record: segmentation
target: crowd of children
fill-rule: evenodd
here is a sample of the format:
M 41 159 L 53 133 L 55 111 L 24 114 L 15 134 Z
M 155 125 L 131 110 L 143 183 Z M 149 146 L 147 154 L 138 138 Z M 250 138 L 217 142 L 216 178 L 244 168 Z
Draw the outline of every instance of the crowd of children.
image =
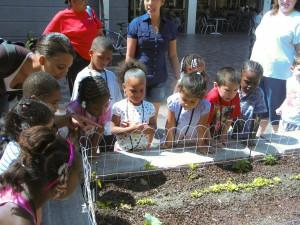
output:
M 135 60 L 129 60 L 120 65 L 118 71 L 118 77 L 106 68 L 112 59 L 112 43 L 107 37 L 96 37 L 93 42 L 89 53 L 91 59 L 90 64 L 79 73 L 75 81 L 72 96 L 66 110 L 66 115 L 55 115 L 61 95 L 59 85 L 53 75 L 46 72 L 36 72 L 27 77 L 23 84 L 23 98 L 7 113 L 5 123 L 5 133 L 10 141 L 6 146 L 0 161 L 0 193 L 5 193 L 5 198 L 0 197 L 0 206 L 9 211 L 10 205 L 5 206 L 5 202 L 11 202 L 14 197 L 28 191 L 33 193 L 50 192 L 46 199 L 41 200 L 34 196 L 26 197 L 24 201 L 34 200 L 38 202 L 35 206 L 38 210 L 41 206 L 40 201 L 64 197 L 72 191 L 76 185 L 76 179 L 71 177 L 79 174 L 79 161 L 74 159 L 74 147 L 78 147 L 80 136 L 87 136 L 92 149 L 98 149 L 91 154 L 98 154 L 99 146 L 106 145 L 112 146 L 104 150 L 121 151 L 130 151 L 150 149 L 154 138 L 157 125 L 155 106 L 145 98 L 146 94 L 146 70 L 144 64 Z M 189 54 L 181 60 L 181 75 L 172 95 L 167 98 L 166 131 L 161 141 L 161 147 L 170 148 L 181 141 L 188 139 L 194 141 L 197 148 L 217 142 L 225 145 L 228 138 L 250 139 L 254 138 L 262 114 L 267 111 L 263 93 L 259 86 L 263 71 L 262 66 L 257 62 L 249 60 L 242 65 L 240 72 L 231 67 L 223 67 L 218 70 L 211 90 L 208 90 L 208 81 L 212 79 L 205 71 L 206 67 L 204 59 L 199 54 Z M 292 69 L 293 75 L 287 82 L 287 95 L 285 100 L 276 111 L 282 118 L 282 124 L 285 130 L 294 130 L 299 128 L 300 122 L 300 94 L 299 90 L 300 80 L 300 59 L 296 57 Z M 20 203 L 15 203 L 32 215 L 32 219 L 37 225 L 38 215 L 32 208 L 27 208 Z M 68 127 L 68 132 L 64 137 L 58 136 L 61 127 Z M 70 168 L 75 171 L 71 174 L 65 172 Z M 34 182 L 27 182 L 30 177 L 34 177 Z M 64 188 L 69 179 L 72 184 Z M 59 159 L 54 164 L 54 156 Z M 12 173 L 17 173 L 13 178 Z

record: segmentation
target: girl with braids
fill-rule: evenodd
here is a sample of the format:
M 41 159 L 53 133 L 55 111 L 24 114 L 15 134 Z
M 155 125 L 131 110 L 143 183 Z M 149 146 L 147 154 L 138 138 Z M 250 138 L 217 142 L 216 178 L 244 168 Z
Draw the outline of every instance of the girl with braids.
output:
M 54 123 L 54 116 L 52 112 L 48 106 L 42 102 L 37 100 L 29 99 L 21 99 L 11 110 L 6 116 L 5 127 L 5 134 L 9 137 L 10 141 L 5 148 L 4 153 L 0 161 L 0 174 L 6 171 L 9 167 L 18 157 L 20 153 L 20 147 L 18 143 L 19 136 L 22 131 L 30 127 L 38 125 L 44 125 L 52 128 Z
M 50 128 L 43 126 L 36 126 L 27 129 L 20 134 L 19 138 L 19 142 L 21 149 L 21 153 L 19 158 L 10 169 L 0 176 L 0 224 L 15 225 L 15 224 L 26 225 L 38 225 L 38 217 L 37 213 L 46 202 L 51 199 L 63 199 L 70 195 L 76 188 L 81 167 L 81 163 L 80 159 L 74 150 L 74 146 L 69 142 L 58 137 Z
M 146 89 L 146 79 L 145 66 L 140 62 L 131 59 L 119 68 L 119 72 L 120 76 L 123 80 L 123 87 L 126 98 L 118 102 L 113 105 L 113 111 L 111 131 L 116 135 L 117 141 L 115 144 L 115 150 L 133 151 L 134 150 L 149 149 L 153 140 L 154 130 L 156 126 L 155 108 L 153 104 L 144 100 Z
M 23 47 L 6 43 L 0 45 L 0 114 L 8 111 L 8 95 L 9 93 L 18 91 L 22 89 L 22 84 L 29 75 L 35 72 L 44 71 L 49 73 L 56 79 L 60 79 L 65 76 L 73 62 L 74 51 L 69 40 L 65 35 L 58 33 L 50 33 L 47 35 L 43 35 L 38 41 L 36 45 L 35 52 L 31 52 Z
M 105 134 L 110 134 L 109 128 L 109 124 L 111 120 L 110 94 L 110 92 L 105 79 L 99 76 L 89 76 L 80 81 L 78 92 L 78 96 L 76 100 L 69 103 L 67 110 L 69 114 L 74 114 L 85 117 L 90 121 L 94 122 L 95 126 L 91 124 L 86 124 L 83 126 L 81 126 L 81 135 L 87 135 L 91 133 L 91 132 L 95 132 L 101 135 L 105 132 Z M 78 124 L 78 122 L 74 117 L 72 120 L 73 124 Z
M 205 76 L 194 72 L 190 74 L 182 73 L 181 78 L 178 83 L 178 92 L 168 97 L 167 102 L 168 111 L 167 112 L 167 120 L 166 122 L 167 136 L 165 144 L 165 147 L 172 147 L 172 142 L 185 139 L 189 139 L 196 140 L 195 142 L 200 146 L 204 144 L 205 131 L 208 126 L 208 116 L 210 109 L 210 104 L 204 97 L 206 93 L 207 84 Z

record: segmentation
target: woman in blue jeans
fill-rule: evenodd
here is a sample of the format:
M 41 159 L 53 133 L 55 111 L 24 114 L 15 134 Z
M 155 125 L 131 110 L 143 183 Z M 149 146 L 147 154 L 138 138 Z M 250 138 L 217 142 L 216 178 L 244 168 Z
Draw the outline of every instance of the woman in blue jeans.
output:
M 161 9 L 165 2 L 165 0 L 144 0 L 143 3 L 146 13 L 132 20 L 128 27 L 126 62 L 131 58 L 134 58 L 144 63 L 147 68 L 147 80 L 146 99 L 154 104 L 156 111 L 156 118 L 161 103 L 166 99 L 165 87 L 165 83 L 168 77 L 166 58 L 166 53 L 168 54 L 168 58 L 173 70 L 176 81 L 179 77 L 179 63 L 177 54 L 176 39 L 177 27 L 175 23 L 161 14 Z

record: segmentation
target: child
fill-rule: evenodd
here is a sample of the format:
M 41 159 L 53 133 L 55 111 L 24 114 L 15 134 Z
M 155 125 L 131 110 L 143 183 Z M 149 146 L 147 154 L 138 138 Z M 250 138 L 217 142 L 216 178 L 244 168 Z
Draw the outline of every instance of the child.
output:
M 71 101 L 77 100 L 78 95 L 78 90 L 79 84 L 81 80 L 88 76 L 99 76 L 105 79 L 107 83 L 110 92 L 112 104 L 119 101 L 123 98 L 121 92 L 118 81 L 114 73 L 106 69 L 107 65 L 111 62 L 112 58 L 113 45 L 110 39 L 106 37 L 101 36 L 94 39 L 92 43 L 91 50 L 89 51 L 91 59 L 90 64 L 86 67 L 80 72 L 78 74 L 75 81 L 72 94 Z
M 149 149 L 153 140 L 154 130 L 156 124 L 155 109 L 153 104 L 144 100 L 145 96 L 146 81 L 145 66 L 139 62 L 134 60 L 130 60 L 121 66 L 119 71 L 121 76 L 124 80 L 123 87 L 126 98 L 118 102 L 113 105 L 113 112 L 111 129 L 112 133 L 116 135 L 117 141 L 115 144 L 115 150 L 124 150 L 124 151 L 140 149 Z
M 204 60 L 200 55 L 196 54 L 189 54 L 185 56 L 184 56 L 181 61 L 181 65 L 180 72 L 183 73 L 188 74 L 197 72 L 206 74 L 205 73 L 205 62 Z
M 54 113 L 58 108 L 58 103 L 60 99 L 61 95 L 60 88 L 59 84 L 55 78 L 48 73 L 46 72 L 37 72 L 32 74 L 24 81 L 23 86 L 23 97 L 28 98 L 37 99 L 42 101 L 48 105 L 53 111 Z
M 300 57 L 296 57 L 294 60 L 292 67 L 292 77 L 291 77 L 287 80 L 286 87 L 287 92 L 286 94 L 286 98 L 282 104 L 276 111 L 277 114 L 281 115 L 282 121 L 282 128 L 287 131 L 299 130 L 300 124 L 300 89 L 299 91 L 300 85 Z
M 7 170 L 12 163 L 16 160 L 20 153 L 20 148 L 17 141 L 21 132 L 26 129 L 32 126 L 39 125 L 44 125 L 49 127 L 53 127 L 54 119 L 53 113 L 51 111 L 48 106 L 41 102 L 37 100 L 31 99 L 21 99 L 8 113 L 6 117 L 5 126 L 5 132 L 8 136 L 10 140 L 5 149 L 2 157 L 0 161 L 0 174 Z
M 21 133 L 18 140 L 21 150 L 20 156 L 11 168 L 0 176 L 0 224 L 39 224 L 39 213 L 43 205 L 50 199 L 63 199 L 70 195 L 75 190 L 82 165 L 79 155 L 75 152 L 72 144 L 56 136 L 52 130 L 44 126 L 36 126 L 27 129 Z
M 258 87 L 263 74 L 263 70 L 262 66 L 258 63 L 249 59 L 248 61 L 244 62 L 241 72 L 241 82 L 239 92 L 241 112 L 241 120 L 237 120 L 234 126 L 233 133 L 236 134 L 239 139 L 251 139 L 255 138 L 255 135 L 258 128 L 262 113 L 268 112 L 267 110 L 264 98 L 264 94 L 260 87 Z
M 208 126 L 207 121 L 210 108 L 210 103 L 205 99 L 203 99 L 206 93 L 206 89 L 207 85 L 206 80 L 204 76 L 197 73 L 192 73 L 188 74 L 182 73 L 181 78 L 178 83 L 178 92 L 168 97 L 167 101 L 167 105 L 168 109 L 167 116 L 166 128 L 167 130 L 166 147 L 170 147 L 172 142 L 175 140 L 192 139 L 198 139 L 200 146 L 203 145 L 205 131 Z M 170 131 L 173 127 L 175 130 Z
M 210 112 L 208 119 L 208 123 L 211 127 L 211 136 L 216 137 L 220 135 L 220 142 L 224 145 L 227 139 L 227 132 L 233 120 L 237 119 L 240 115 L 240 101 L 238 93 L 238 89 L 240 84 L 240 78 L 234 68 L 228 67 L 223 67 L 217 71 L 216 81 L 214 83 L 214 88 L 207 94 L 206 98 L 211 104 Z
M 80 135 L 88 135 L 94 132 L 92 139 L 93 144 L 92 145 L 94 148 L 97 144 L 99 136 L 95 136 L 97 132 L 101 137 L 103 133 L 107 134 L 111 132 L 109 130 L 110 126 L 111 116 L 110 97 L 110 93 L 106 81 L 100 76 L 89 76 L 80 81 L 78 92 L 78 96 L 76 100 L 69 103 L 67 111 L 71 114 L 75 114 L 83 116 L 96 123 L 97 125 L 96 127 L 87 125 L 84 130 L 80 130 Z M 77 122 L 73 117 L 73 123 L 77 124 Z
M 204 60 L 200 55 L 196 54 L 188 54 L 182 58 L 180 65 L 180 68 L 181 76 L 175 87 L 175 92 L 178 92 L 179 90 L 178 86 L 178 82 L 180 82 L 181 77 L 182 79 L 183 74 L 187 74 L 196 73 L 201 74 L 203 78 L 207 81 L 207 75 L 205 71 L 205 62 Z

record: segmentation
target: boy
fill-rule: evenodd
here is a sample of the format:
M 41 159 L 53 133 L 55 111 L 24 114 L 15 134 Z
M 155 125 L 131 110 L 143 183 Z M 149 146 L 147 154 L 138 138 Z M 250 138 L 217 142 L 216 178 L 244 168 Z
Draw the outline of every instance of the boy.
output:
M 238 93 L 238 89 L 240 84 L 240 78 L 234 69 L 230 67 L 224 67 L 219 69 L 217 73 L 216 80 L 214 83 L 214 88 L 211 90 L 209 92 L 205 98 L 211 103 L 211 108 L 209 113 L 208 122 L 211 128 L 211 136 L 216 137 L 220 136 L 220 140 L 223 145 L 226 141 L 227 137 L 227 132 L 233 120 L 237 119 L 240 115 L 240 101 Z
M 108 85 L 110 91 L 111 99 L 111 104 L 112 104 L 123 99 L 121 92 L 120 87 L 115 75 L 112 71 L 107 70 L 106 68 L 112 60 L 112 56 L 113 46 L 111 41 L 109 38 L 101 36 L 101 37 L 98 36 L 93 40 L 91 48 L 89 52 L 91 59 L 90 64 L 81 71 L 78 74 L 75 81 L 71 98 L 71 102 L 72 101 L 76 100 L 78 96 L 78 90 L 80 81 L 89 76 L 100 76 L 105 79 Z
M 108 66 L 112 59 L 113 46 L 111 41 L 108 37 L 98 36 L 93 40 L 91 48 L 89 52 L 91 59 L 90 64 L 81 71 L 78 74 L 74 83 L 73 92 L 71 97 L 71 101 L 77 100 L 78 96 L 78 91 L 80 83 L 83 79 L 89 76 L 100 76 L 106 80 L 109 90 L 111 98 L 111 103 L 110 101 L 111 107 L 114 103 L 123 99 L 120 88 L 119 84 L 115 75 L 112 71 L 107 70 L 106 67 Z M 114 136 L 110 134 L 110 127 L 108 122 L 104 127 L 105 133 L 104 140 L 105 138 L 105 143 L 101 143 L 98 145 L 113 146 Z M 113 149 L 108 147 L 107 150 L 111 150 Z
M 250 144 L 249 139 L 254 139 L 263 113 L 267 113 L 267 109 L 264 98 L 264 94 L 260 87 L 258 87 L 263 74 L 263 70 L 262 66 L 258 63 L 249 59 L 248 61 L 244 62 L 241 72 L 241 82 L 239 92 L 241 111 L 241 120 L 236 121 L 233 132 L 235 136 L 241 139 L 246 139 L 249 145 Z
M 286 98 L 282 104 L 276 111 L 277 114 L 281 115 L 282 123 L 280 124 L 282 128 L 286 131 L 290 131 L 299 130 L 300 126 L 300 88 L 299 90 L 300 84 L 300 57 L 295 57 L 291 70 L 292 70 L 292 77 L 288 78 L 286 85 Z

